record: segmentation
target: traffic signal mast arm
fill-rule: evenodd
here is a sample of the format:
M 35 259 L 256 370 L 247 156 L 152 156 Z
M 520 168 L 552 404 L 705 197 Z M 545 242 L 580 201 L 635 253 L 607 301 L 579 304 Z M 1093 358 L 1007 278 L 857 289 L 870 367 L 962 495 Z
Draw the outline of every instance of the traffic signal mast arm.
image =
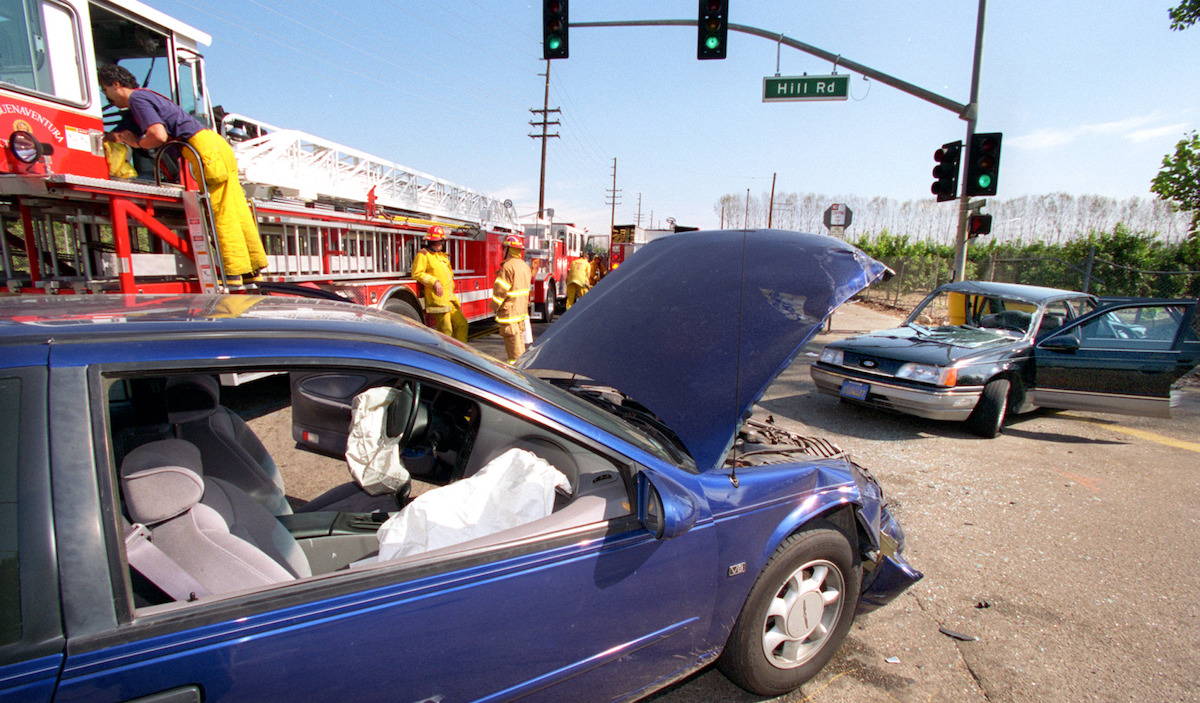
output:
M 728 30 L 752 35 L 782 44 L 828 61 L 931 103 L 954 113 L 964 120 L 973 118 L 975 111 L 972 106 L 963 104 L 841 56 L 785 36 L 780 33 L 744 25 L 729 23 Z M 681 26 L 694 27 L 698 26 L 698 20 L 619 20 L 615 21 L 569 22 L 570 28 L 589 27 L 664 26 Z

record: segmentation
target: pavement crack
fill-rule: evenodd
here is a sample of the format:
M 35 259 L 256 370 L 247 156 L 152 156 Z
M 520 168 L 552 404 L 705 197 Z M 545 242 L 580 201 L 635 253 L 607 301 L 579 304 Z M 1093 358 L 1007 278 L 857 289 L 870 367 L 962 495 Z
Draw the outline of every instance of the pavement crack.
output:
M 986 702 L 991 700 L 987 687 L 966 656 L 963 647 L 963 642 L 952 640 L 955 648 L 958 652 L 960 661 L 975 683 L 978 692 Z M 930 610 L 919 595 L 913 594 L 914 600 L 921 611 L 939 630 L 945 626 Z

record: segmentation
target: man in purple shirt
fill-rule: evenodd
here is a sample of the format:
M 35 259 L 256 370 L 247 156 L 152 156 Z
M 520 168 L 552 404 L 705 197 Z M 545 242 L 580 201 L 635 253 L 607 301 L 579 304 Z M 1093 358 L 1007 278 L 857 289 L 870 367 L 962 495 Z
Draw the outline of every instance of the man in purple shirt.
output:
M 116 107 L 129 110 L 129 119 L 123 119 L 105 139 L 126 144 L 133 148 L 150 149 L 158 147 L 172 139 L 184 140 L 195 149 L 203 166 L 203 177 L 212 205 L 216 231 L 226 281 L 232 290 L 242 289 L 243 282 L 251 283 L 260 279 L 260 272 L 267 267 L 267 260 L 254 218 L 239 180 L 236 158 L 228 142 L 187 113 L 169 99 L 151 90 L 140 88 L 135 77 L 126 68 L 107 63 L 98 70 L 99 83 L 109 102 Z M 191 150 L 183 149 L 184 156 L 198 180 L 201 171 Z

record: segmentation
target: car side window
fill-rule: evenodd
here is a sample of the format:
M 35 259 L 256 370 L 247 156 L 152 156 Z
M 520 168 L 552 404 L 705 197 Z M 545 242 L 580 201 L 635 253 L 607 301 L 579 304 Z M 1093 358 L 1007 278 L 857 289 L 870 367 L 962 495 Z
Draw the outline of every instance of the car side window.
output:
M 451 569 L 463 560 L 488 561 L 517 541 L 530 552 L 539 549 L 538 538 L 593 524 L 602 531 L 609 521 L 631 516 L 630 478 L 620 466 L 579 442 L 463 388 L 375 369 L 309 368 L 262 373 L 181 373 L 109 377 L 107 393 L 114 463 L 128 538 L 129 580 L 136 608 L 149 608 L 188 599 L 202 604 L 232 593 L 284 586 L 293 581 L 335 575 L 352 578 L 366 570 L 420 564 L 422 569 Z M 150 545 L 167 553 L 185 574 L 161 571 L 161 565 L 141 558 L 143 531 Z M 495 511 L 465 526 L 452 509 L 474 500 L 471 510 Z M 225 527 L 199 535 L 188 526 L 216 514 Z M 229 551 L 254 568 L 244 571 L 230 564 Z M 491 479 L 503 470 L 508 484 Z
M 1100 315 L 1081 326 L 1079 332 L 1082 348 L 1101 348 L 1132 349 L 1146 351 L 1167 351 L 1172 349 L 1186 312 L 1181 305 L 1148 305 L 1124 307 Z
M 4 418 L 3 427 L 0 431 L 0 646 L 21 640 L 22 632 L 18 542 L 18 469 L 19 465 L 18 440 L 21 431 L 20 420 L 20 398 L 21 384 L 19 379 L 3 378 L 0 382 L 0 417 Z
M 1052 333 L 1062 327 L 1065 323 L 1071 319 L 1070 311 L 1065 301 L 1058 301 L 1046 305 L 1043 311 L 1041 321 L 1038 328 L 1037 337 L 1040 339 Z

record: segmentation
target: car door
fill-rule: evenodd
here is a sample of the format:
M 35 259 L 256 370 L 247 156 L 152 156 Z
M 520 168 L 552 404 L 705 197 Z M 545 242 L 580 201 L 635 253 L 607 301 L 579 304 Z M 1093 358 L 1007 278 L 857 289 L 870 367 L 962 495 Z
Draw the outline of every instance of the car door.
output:
M 116 627 L 93 633 L 70 648 L 55 701 L 123 701 L 162 695 L 162 700 L 247 701 L 393 700 L 408 701 L 495 700 L 612 700 L 691 667 L 698 661 L 701 638 L 708 630 L 714 584 L 715 543 L 711 520 L 678 537 L 661 541 L 642 527 L 622 480 L 631 470 L 627 460 L 575 431 L 530 412 L 539 402 L 527 396 L 520 407 L 495 396 L 475 396 L 517 425 L 561 438 L 593 453 L 579 460 L 609 467 L 586 478 L 606 507 L 601 520 L 555 520 L 490 545 L 438 558 L 339 570 L 235 596 L 145 607 L 128 602 L 129 580 L 116 568 L 116 588 L 102 579 L 73 581 L 72 588 L 93 591 L 65 596 L 67 622 L 89 619 L 89 614 L 71 610 L 71 603 L 115 602 Z M 468 394 L 483 381 L 437 381 Z M 97 477 L 112 492 L 110 468 L 101 466 Z M 107 564 L 124 564 L 119 548 L 99 561 Z M 192 362 L 187 370 L 203 369 L 203 362 Z
M 1129 300 L 1104 306 L 1064 327 L 1038 343 L 1034 351 L 1034 386 L 1031 392 L 1034 404 L 1042 407 L 1085 410 L 1158 417 L 1170 417 L 1172 384 L 1200 362 L 1200 346 L 1194 326 L 1195 300 Z

